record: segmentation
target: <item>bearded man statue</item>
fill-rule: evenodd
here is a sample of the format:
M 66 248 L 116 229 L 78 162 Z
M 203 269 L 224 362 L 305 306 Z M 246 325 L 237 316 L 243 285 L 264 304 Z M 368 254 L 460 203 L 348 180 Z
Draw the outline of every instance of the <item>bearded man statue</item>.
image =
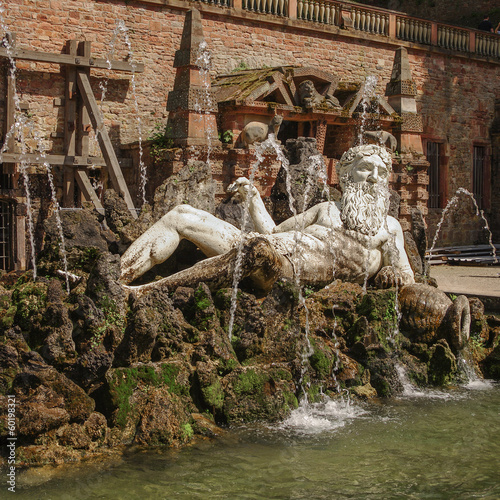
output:
M 256 188 L 245 178 L 239 178 L 227 189 L 246 202 L 257 233 L 244 234 L 234 226 L 205 212 L 186 205 L 177 206 L 139 237 L 122 256 L 122 283 L 129 284 L 157 264 L 167 259 L 176 249 L 181 239 L 187 239 L 197 245 L 209 258 L 196 264 L 190 268 L 153 283 L 132 287 L 139 295 L 157 287 L 193 286 L 203 280 L 212 290 L 231 284 L 236 258 L 240 255 L 242 277 L 249 277 L 258 289 L 268 291 L 278 278 L 299 280 L 303 284 L 325 285 L 336 279 L 364 284 L 373 277 L 376 286 L 385 287 L 414 283 L 414 275 L 405 252 L 403 233 L 399 222 L 388 214 L 388 181 L 392 166 L 391 156 L 386 149 L 377 145 L 363 145 L 349 149 L 342 157 L 337 167 L 343 194 L 341 202 L 323 202 L 294 217 L 276 225 L 268 213 Z

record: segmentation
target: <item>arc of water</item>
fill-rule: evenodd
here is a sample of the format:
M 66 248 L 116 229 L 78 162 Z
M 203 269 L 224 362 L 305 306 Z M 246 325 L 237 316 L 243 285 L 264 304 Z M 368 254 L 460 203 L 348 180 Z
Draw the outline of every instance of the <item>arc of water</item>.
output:
M 458 206 L 459 196 L 461 194 L 468 196 L 471 200 L 474 206 L 476 215 L 481 218 L 484 224 L 483 228 L 487 231 L 489 244 L 492 249 L 492 252 L 494 263 L 498 263 L 496 248 L 492 240 L 492 233 L 487 220 L 482 209 L 480 209 L 474 196 L 471 192 L 461 186 L 457 190 L 455 194 L 449 201 L 444 209 L 440 220 L 437 225 L 436 230 L 431 247 L 428 253 L 431 254 L 435 247 L 443 224 L 449 212 Z

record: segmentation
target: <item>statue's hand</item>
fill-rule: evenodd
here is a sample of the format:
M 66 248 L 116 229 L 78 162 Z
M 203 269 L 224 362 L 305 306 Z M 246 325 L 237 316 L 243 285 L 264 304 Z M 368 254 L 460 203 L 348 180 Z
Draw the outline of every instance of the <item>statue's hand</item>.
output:
M 247 200 L 248 197 L 252 198 L 259 193 L 254 185 L 250 183 L 248 179 L 244 177 L 240 177 L 233 183 L 228 186 L 227 191 L 229 193 L 233 193 L 237 194 L 239 198 L 243 201 Z
M 412 277 L 409 273 L 401 272 L 393 267 L 391 266 L 385 266 L 378 272 L 374 279 L 375 286 L 378 288 L 388 288 L 396 286 L 403 286 L 407 284 L 413 283 Z

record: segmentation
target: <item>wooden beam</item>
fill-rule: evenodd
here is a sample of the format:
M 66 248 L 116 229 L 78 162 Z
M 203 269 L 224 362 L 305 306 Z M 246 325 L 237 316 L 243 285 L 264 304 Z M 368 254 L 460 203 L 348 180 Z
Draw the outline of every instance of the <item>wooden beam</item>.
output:
M 76 114 L 77 106 L 77 93 L 76 70 L 74 66 L 66 66 L 66 73 L 64 109 L 64 146 L 65 156 L 64 160 L 69 157 L 76 157 L 76 128 L 77 118 Z M 63 207 L 73 207 L 75 203 L 75 180 L 74 169 L 69 166 L 65 166 L 63 174 Z M 71 40 L 67 42 L 66 50 L 71 55 L 76 56 L 78 45 L 76 40 Z
M 85 165 L 93 168 L 96 167 L 106 166 L 106 160 L 102 157 L 87 157 L 58 155 L 46 155 L 43 158 L 38 154 L 4 153 L 2 156 L 4 163 L 19 163 L 24 162 L 30 165 L 36 165 L 48 163 L 50 165 L 63 165 L 75 167 L 85 166 Z M 118 162 L 122 168 L 129 168 L 133 166 L 131 158 L 119 158 Z
M 97 211 L 103 215 L 105 215 L 105 211 L 87 175 L 86 171 L 78 168 L 75 172 L 75 177 L 82 193 L 88 201 L 92 201 Z
M 117 71 L 131 72 L 140 73 L 144 72 L 144 64 L 140 63 L 131 63 L 124 61 L 108 61 L 104 59 L 89 57 L 77 56 L 69 54 L 62 54 L 46 53 L 23 49 L 15 48 L 8 53 L 6 48 L 0 46 L 0 57 L 8 57 L 12 56 L 13 59 L 27 60 L 32 61 L 59 64 L 64 64 L 77 67 L 83 67 L 105 69 L 109 69 Z
M 97 103 L 93 94 L 89 79 L 84 70 L 77 70 L 77 81 L 81 96 L 89 113 L 91 121 L 97 136 L 102 153 L 106 161 L 110 178 L 116 191 L 123 195 L 125 201 L 134 218 L 137 218 L 137 213 L 126 183 L 110 139 L 104 124 L 103 118 Z

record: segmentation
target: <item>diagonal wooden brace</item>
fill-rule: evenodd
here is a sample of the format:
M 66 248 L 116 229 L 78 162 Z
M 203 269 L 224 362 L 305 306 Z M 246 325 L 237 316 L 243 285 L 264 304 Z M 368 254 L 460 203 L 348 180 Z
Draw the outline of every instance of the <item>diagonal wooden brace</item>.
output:
M 81 70 L 77 70 L 77 82 L 80 93 L 89 114 L 93 126 L 103 155 L 106 161 L 111 181 L 115 190 L 122 195 L 133 217 L 137 219 L 137 212 L 136 210 L 124 178 L 117 158 L 107 131 L 104 126 L 104 121 L 96 100 L 93 93 L 88 76 Z

